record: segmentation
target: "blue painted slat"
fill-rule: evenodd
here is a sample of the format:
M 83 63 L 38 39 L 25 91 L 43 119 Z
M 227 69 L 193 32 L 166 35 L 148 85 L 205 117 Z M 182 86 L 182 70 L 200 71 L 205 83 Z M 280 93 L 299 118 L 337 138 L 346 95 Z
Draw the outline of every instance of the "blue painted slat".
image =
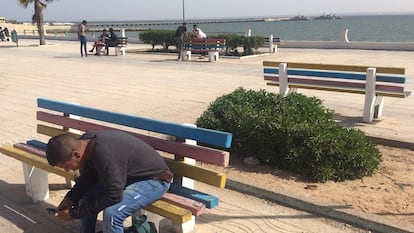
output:
M 211 209 L 219 205 L 219 198 L 208 194 L 181 186 L 177 184 L 172 183 L 170 187 L 169 192 L 172 193 L 191 199 L 195 200 L 204 204 L 207 208 Z
M 46 143 L 36 140 L 30 140 L 25 143 L 27 144 L 34 147 L 44 150 L 46 150 L 47 147 Z
M 355 80 L 364 80 L 366 79 L 366 75 L 361 73 L 353 73 L 333 72 L 329 72 L 310 70 L 309 70 L 289 69 L 288 70 L 288 75 L 308 76 L 314 77 L 318 77 L 337 78 Z
M 310 70 L 292 69 L 288 69 L 288 75 L 306 76 L 317 77 L 336 78 L 352 80 L 366 80 L 366 74 L 364 73 L 355 73 L 337 72 L 333 72 L 327 71 L 329 72 L 314 70 Z M 377 75 L 376 78 L 377 81 L 384 82 L 403 84 L 405 83 L 405 77 L 393 76 L 381 75 Z
M 279 72 L 278 68 L 266 68 L 265 66 L 264 71 L 264 73 L 267 74 L 279 74 Z
M 406 80 L 405 77 L 390 76 L 382 75 L 377 75 L 376 78 L 377 81 L 383 82 L 396 83 L 401 84 L 405 84 Z
M 38 107 L 61 112 L 88 118 L 122 125 L 160 133 L 174 136 L 184 138 L 196 140 L 203 143 L 229 148 L 231 147 L 232 135 L 231 133 L 208 129 L 189 126 L 163 121 L 146 118 L 125 114 L 92 108 L 58 101 L 41 98 L 38 98 L 37 103 L 38 103 Z

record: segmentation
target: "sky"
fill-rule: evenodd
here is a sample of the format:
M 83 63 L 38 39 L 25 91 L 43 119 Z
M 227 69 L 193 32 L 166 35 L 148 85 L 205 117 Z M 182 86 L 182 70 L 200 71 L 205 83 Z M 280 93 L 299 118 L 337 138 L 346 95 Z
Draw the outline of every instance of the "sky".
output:
M 43 12 L 45 21 L 71 22 L 75 22 L 83 20 L 91 21 L 162 20 L 183 20 L 183 4 L 184 6 L 184 16 L 185 20 L 198 19 L 250 18 L 255 17 L 292 17 L 297 15 L 312 16 L 316 16 L 325 13 L 333 13 L 337 15 L 372 14 L 414 14 L 414 0 L 207 0 L 97 0 L 54 0 Z M 30 22 L 34 11 L 33 3 L 26 9 L 18 5 L 18 0 L 1 0 L 0 9 L 0 16 L 6 17 L 7 20 L 15 20 L 19 21 Z

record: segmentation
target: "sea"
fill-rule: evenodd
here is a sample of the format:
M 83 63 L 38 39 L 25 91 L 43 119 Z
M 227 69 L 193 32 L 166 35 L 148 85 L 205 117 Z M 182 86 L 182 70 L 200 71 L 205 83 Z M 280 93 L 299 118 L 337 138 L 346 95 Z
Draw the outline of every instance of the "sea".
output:
M 342 35 L 344 30 L 348 28 L 348 39 L 351 41 L 374 42 L 414 42 L 414 14 L 410 15 L 376 15 L 344 16 L 340 19 L 317 19 L 293 21 L 285 20 L 280 21 L 276 20 L 270 21 L 263 18 L 229 19 L 191 20 L 186 20 L 188 29 L 191 30 L 192 24 L 197 24 L 208 35 L 215 35 L 225 33 L 234 33 L 247 35 L 250 31 L 251 36 L 267 36 L 271 35 L 278 37 L 282 40 L 301 41 L 335 41 Z M 134 30 L 125 32 L 128 37 L 137 37 L 142 29 L 163 29 L 174 30 L 182 21 L 161 21 L 130 21 L 92 22 L 88 22 L 89 27 L 107 28 L 112 27 L 128 28 Z

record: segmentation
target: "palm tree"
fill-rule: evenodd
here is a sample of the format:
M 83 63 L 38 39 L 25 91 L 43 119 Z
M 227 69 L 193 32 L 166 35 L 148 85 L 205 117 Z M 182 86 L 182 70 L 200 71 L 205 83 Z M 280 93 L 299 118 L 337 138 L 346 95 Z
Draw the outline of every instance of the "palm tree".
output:
M 43 14 L 42 12 L 45 7 L 46 9 L 47 3 L 53 2 L 53 0 L 19 0 L 19 4 L 25 8 L 27 8 L 29 4 L 34 3 L 34 7 L 35 9 L 34 14 L 32 17 L 32 22 L 33 24 L 37 23 L 38 32 L 40 40 L 40 45 L 45 45 L 46 43 L 45 39 L 44 26 L 43 27 L 44 22 L 43 18 Z

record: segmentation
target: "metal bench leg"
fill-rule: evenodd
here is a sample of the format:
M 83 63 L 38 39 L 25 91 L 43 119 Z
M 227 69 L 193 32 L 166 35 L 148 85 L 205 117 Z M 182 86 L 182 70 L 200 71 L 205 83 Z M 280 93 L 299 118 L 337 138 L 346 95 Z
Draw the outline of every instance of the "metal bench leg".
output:
M 35 203 L 39 201 L 43 201 L 49 198 L 48 176 L 48 172 L 30 165 L 23 163 L 23 169 L 25 181 L 25 186 L 27 195 L 32 199 L 33 203 Z

